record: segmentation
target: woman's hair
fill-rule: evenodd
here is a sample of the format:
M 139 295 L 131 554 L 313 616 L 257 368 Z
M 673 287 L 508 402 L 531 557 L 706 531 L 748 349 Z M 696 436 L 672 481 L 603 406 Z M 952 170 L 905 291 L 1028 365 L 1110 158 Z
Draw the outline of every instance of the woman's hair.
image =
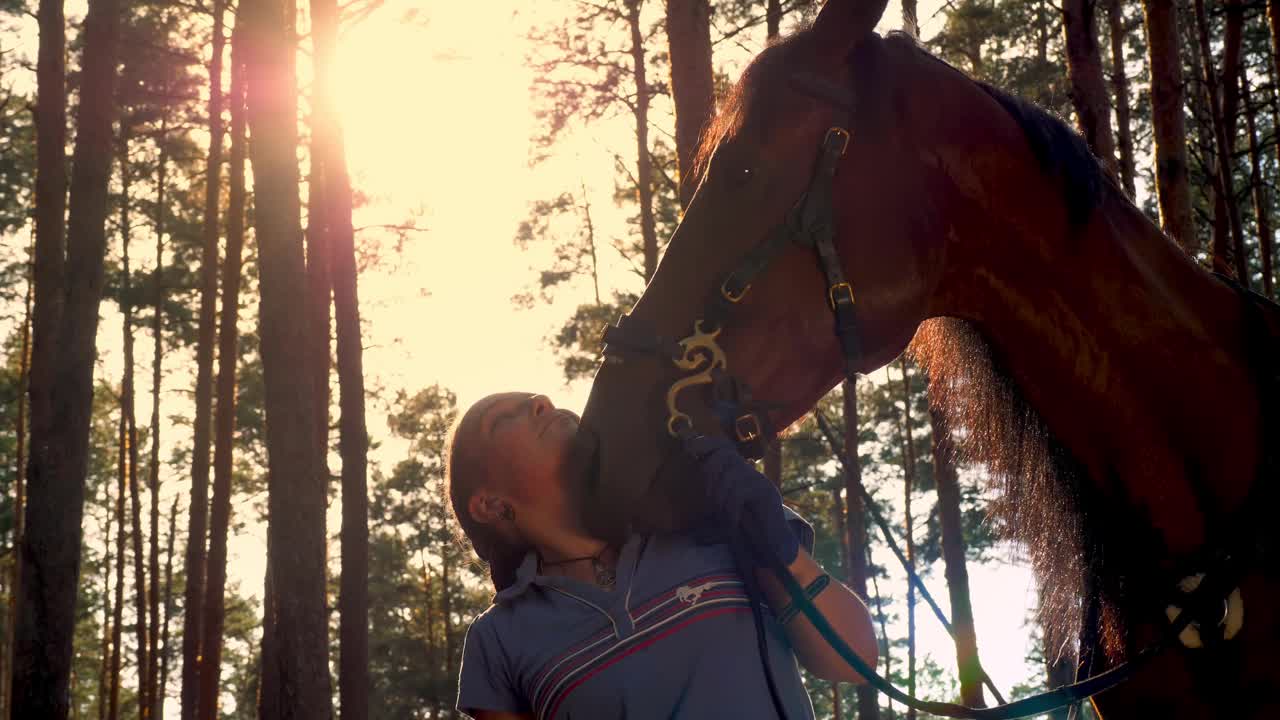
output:
M 458 525 L 479 558 L 487 564 L 495 590 L 502 590 L 515 582 L 517 569 L 528 551 L 527 547 L 515 547 L 501 535 L 494 526 L 480 522 L 471 516 L 468 505 L 473 494 L 487 478 L 488 471 L 481 454 L 468 447 L 467 434 L 462 431 L 468 427 L 468 412 L 451 429 L 445 444 L 446 480 L 453 513 Z

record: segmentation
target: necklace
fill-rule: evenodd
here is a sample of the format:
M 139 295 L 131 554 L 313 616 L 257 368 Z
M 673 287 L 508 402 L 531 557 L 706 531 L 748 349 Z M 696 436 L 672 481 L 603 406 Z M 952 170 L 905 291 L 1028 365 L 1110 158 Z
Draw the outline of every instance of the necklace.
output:
M 612 546 L 607 544 L 594 554 L 550 562 L 540 561 L 541 568 L 567 565 L 588 560 L 591 561 L 595 584 L 606 589 L 610 589 L 616 584 L 616 569 L 608 566 L 600 557 Z

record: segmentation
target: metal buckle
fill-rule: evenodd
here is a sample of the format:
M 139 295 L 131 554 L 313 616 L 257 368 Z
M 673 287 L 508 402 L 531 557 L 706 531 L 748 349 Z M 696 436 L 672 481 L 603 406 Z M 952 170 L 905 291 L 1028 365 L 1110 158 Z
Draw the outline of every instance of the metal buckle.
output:
M 850 305 L 855 304 L 854 295 L 851 287 L 848 282 L 841 282 L 834 285 L 829 288 L 829 302 L 832 309 L 834 310 L 837 304 L 836 295 L 837 291 L 843 290 L 847 298 Z
M 723 297 L 730 302 L 735 304 L 742 300 L 750 289 L 752 284 L 748 284 L 744 287 L 736 294 L 732 293 L 727 286 L 730 278 L 728 278 L 721 284 L 720 291 Z
M 753 413 L 747 413 L 735 419 L 734 428 L 738 441 L 744 443 L 753 442 L 761 438 L 762 432 L 758 418 Z
M 850 132 L 844 128 L 837 126 L 832 126 L 827 132 L 823 142 L 824 148 L 829 147 L 828 143 L 830 143 L 833 135 L 840 139 L 839 156 L 843 157 L 850 141 Z

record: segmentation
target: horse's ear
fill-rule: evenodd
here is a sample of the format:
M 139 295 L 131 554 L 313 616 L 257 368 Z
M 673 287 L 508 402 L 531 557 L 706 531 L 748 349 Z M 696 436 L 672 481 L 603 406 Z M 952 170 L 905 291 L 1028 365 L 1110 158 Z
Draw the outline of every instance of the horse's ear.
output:
M 815 20 L 812 29 L 819 51 L 824 55 L 841 59 L 871 33 L 885 11 L 888 0 L 827 0 Z

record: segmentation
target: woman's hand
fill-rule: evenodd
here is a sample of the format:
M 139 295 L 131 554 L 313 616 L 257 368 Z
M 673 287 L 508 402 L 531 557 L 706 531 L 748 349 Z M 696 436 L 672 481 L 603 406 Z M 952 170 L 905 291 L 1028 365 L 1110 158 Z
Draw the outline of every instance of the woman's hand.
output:
M 724 437 L 699 436 L 685 442 L 685 448 L 695 460 L 705 480 L 708 500 L 730 533 L 747 532 L 771 550 L 784 565 L 790 566 L 799 555 L 800 543 L 783 511 L 782 498 L 774 484 L 738 453 L 734 442 Z M 750 520 L 744 528 L 743 518 Z

